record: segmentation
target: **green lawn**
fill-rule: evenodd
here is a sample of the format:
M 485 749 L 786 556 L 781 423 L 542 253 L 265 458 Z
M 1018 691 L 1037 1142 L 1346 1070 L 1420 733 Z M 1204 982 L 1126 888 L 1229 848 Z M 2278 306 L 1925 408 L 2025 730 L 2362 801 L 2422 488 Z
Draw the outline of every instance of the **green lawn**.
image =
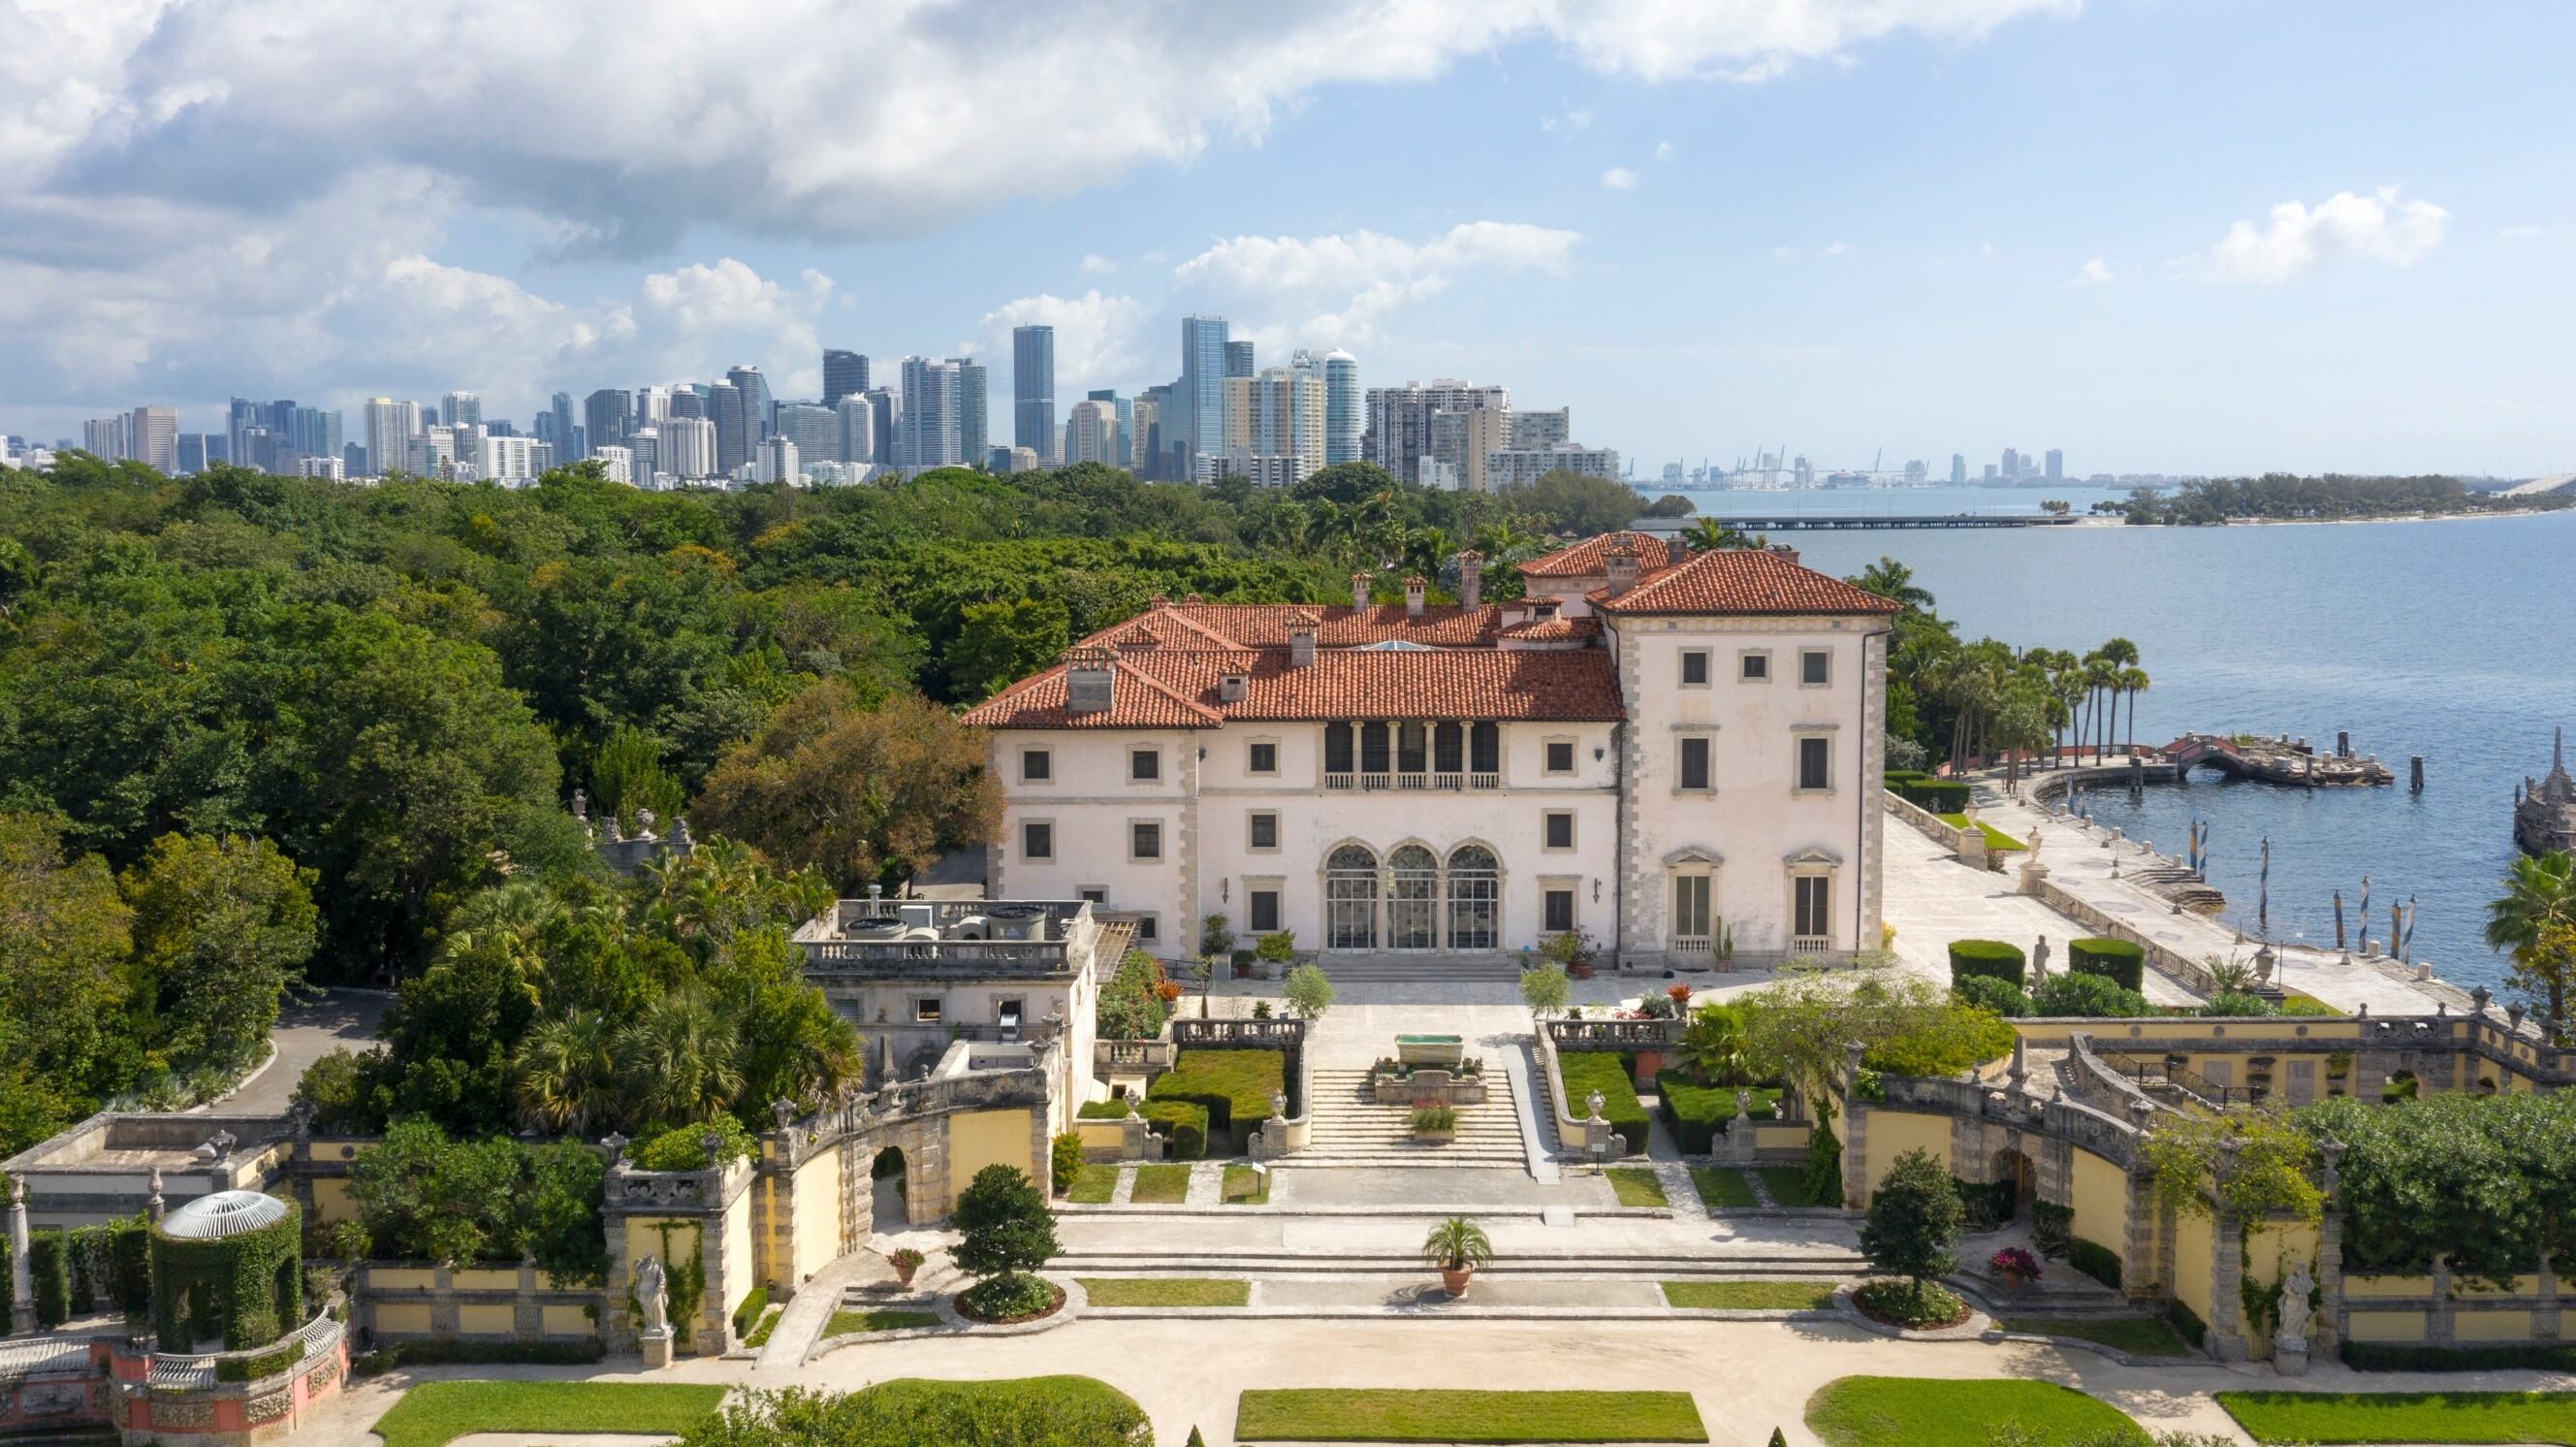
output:
M 1284 1052 L 1264 1049 L 1189 1049 L 1178 1052 L 1174 1069 L 1155 1079 L 1148 1093 L 1149 1100 L 1188 1100 L 1207 1106 L 1211 1112 L 1211 1137 L 1221 1137 L 1214 1124 L 1216 1112 L 1223 1108 L 1230 1123 L 1223 1135 L 1229 1151 L 1245 1151 L 1250 1130 L 1270 1115 L 1272 1097 L 1284 1091 Z M 1212 1138 L 1211 1153 L 1221 1153 Z
M 1604 1096 L 1603 1116 L 1626 1142 L 1629 1156 L 1642 1156 L 1647 1149 L 1649 1130 L 1646 1113 L 1635 1091 L 1630 1057 L 1618 1054 L 1585 1052 L 1559 1054 L 1559 1098 L 1567 1115 L 1577 1121 L 1588 1117 L 1588 1096 L 1596 1091 Z
M 1690 1170 L 1692 1179 L 1703 1206 L 1709 1210 L 1753 1208 L 1758 1202 L 1747 1179 L 1740 1169 L 1695 1167 Z
M 680 1434 L 716 1410 L 728 1389 L 720 1385 L 499 1381 L 434 1381 L 411 1388 L 372 1428 L 391 1447 L 439 1447 L 459 1436 L 479 1432 Z
M 912 1310 L 877 1309 L 865 1311 L 835 1311 L 822 1335 L 826 1338 L 848 1334 L 932 1327 L 940 1324 L 940 1319 L 935 1313 Z
M 2270 1391 L 2217 1392 L 2217 1400 L 2257 1441 L 2317 1443 L 2576 1444 L 2576 1393 L 2451 1392 L 2447 1393 L 2313 1393 Z
M 2015 1422 L 2041 1442 L 2056 1444 L 2136 1424 L 2108 1404 L 2056 1384 L 2024 1380 L 1956 1380 L 1855 1376 L 1828 1383 L 1808 1400 L 1806 1425 L 1832 1447 L 1988 1447 L 1993 1429 Z
M 755 1348 L 765 1345 L 783 1314 L 783 1307 L 772 1306 L 765 1309 L 761 1318 L 752 1331 L 745 1335 L 743 1343 L 746 1347 Z
M 2099 1343 L 2142 1357 L 2181 1357 L 2189 1354 L 2189 1349 L 2162 1319 L 2148 1317 L 2088 1319 L 2007 1319 L 1998 1323 L 2004 1330 L 2068 1337 Z
M 2027 849 L 2026 843 L 2010 836 L 1981 820 L 1974 821 L 1973 826 L 1964 814 L 1938 814 L 1943 821 L 1958 829 L 1976 828 L 1983 834 L 1989 849 L 2012 851 Z
M 1475 1443 L 1705 1442 L 1710 1440 L 1688 1393 L 1668 1391 L 1534 1391 L 1294 1389 L 1244 1391 L 1240 1398 L 1235 1435 L 1238 1440 Z
M 1667 1195 L 1654 1170 L 1644 1167 L 1621 1167 L 1609 1169 L 1608 1175 L 1619 1204 L 1626 1207 L 1664 1207 L 1670 1205 Z
M 1080 1204 L 1108 1204 L 1112 1199 L 1119 1171 L 1117 1166 L 1088 1164 L 1081 1167 L 1067 1195 L 1068 1202 Z
M 1191 1167 L 1183 1164 L 1147 1165 L 1138 1167 L 1130 1201 L 1137 1203 L 1180 1203 L 1186 1201 Z
M 1125 1443 L 1147 1422 L 1144 1412 L 1131 1398 L 1100 1380 L 1079 1376 L 1049 1376 L 989 1381 L 945 1381 L 905 1378 L 888 1381 L 839 1398 L 827 1407 L 821 1429 L 744 1433 L 744 1440 L 828 1442 L 980 1443 L 998 1447 L 1029 1443 Z
M 1815 1204 L 1807 1195 L 1804 1167 L 1763 1167 L 1758 1173 L 1776 1205 L 1784 1207 L 1803 1207 Z
M 1808 1281 L 1668 1281 L 1660 1284 L 1669 1305 L 1676 1308 L 1734 1310 L 1821 1310 L 1830 1309 L 1836 1283 Z
M 1201 1278 L 1076 1278 L 1087 1294 L 1090 1306 L 1112 1308 L 1131 1307 L 1242 1307 L 1248 1305 L 1249 1281 Z
M 1269 1177 L 1267 1172 L 1257 1172 L 1249 1165 L 1230 1164 L 1224 1167 L 1221 1190 L 1221 1199 L 1223 1204 L 1267 1204 L 1269 1199 Z

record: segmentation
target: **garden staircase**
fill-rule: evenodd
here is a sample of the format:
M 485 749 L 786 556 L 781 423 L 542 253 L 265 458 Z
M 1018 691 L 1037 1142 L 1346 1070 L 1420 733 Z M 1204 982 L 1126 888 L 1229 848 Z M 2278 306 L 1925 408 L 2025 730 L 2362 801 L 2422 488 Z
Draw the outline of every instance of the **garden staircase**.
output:
M 1376 1104 L 1369 1091 L 1369 1070 L 1316 1067 L 1312 1073 L 1311 1125 L 1306 1149 L 1276 1162 L 1283 1167 L 1377 1167 L 1526 1169 L 1527 1159 L 1508 1081 L 1500 1070 L 1491 1071 L 1486 1103 L 1459 1107 L 1456 1139 L 1436 1145 L 1411 1138 L 1409 1106 Z

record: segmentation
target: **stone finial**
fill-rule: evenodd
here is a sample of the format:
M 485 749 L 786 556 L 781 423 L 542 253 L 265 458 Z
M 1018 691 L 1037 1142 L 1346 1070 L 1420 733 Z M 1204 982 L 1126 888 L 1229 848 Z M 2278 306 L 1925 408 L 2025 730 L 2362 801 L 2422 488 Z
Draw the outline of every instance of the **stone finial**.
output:
M 1285 1120 L 1287 1113 L 1287 1099 L 1283 1090 L 1275 1090 L 1272 1094 L 1270 1102 L 1273 1119 Z
M 771 1102 L 770 1110 L 779 1130 L 783 1131 L 789 1128 L 795 1119 L 796 1109 L 794 1102 L 782 1097 Z
M 2506 1009 L 2509 1027 L 2518 1031 L 2525 1013 L 2525 1008 L 2520 1002 L 2509 1005 Z
M 572 796 L 571 811 L 573 817 L 587 826 L 588 822 L 588 806 L 586 789 L 576 788 Z
M 2477 986 L 2470 992 L 2474 1016 L 2482 1017 L 2493 997 L 2489 988 L 2481 984 Z
M 166 1212 L 162 1173 L 157 1165 L 151 1170 L 148 1181 L 147 1217 L 156 1222 L 162 1219 Z
M 724 1141 L 721 1135 L 711 1130 L 701 1135 L 699 1142 L 708 1164 L 706 1169 L 721 1170 L 723 1165 L 720 1157 L 724 1147 Z
M 620 1133 L 613 1131 L 600 1142 L 608 1153 L 608 1161 L 612 1166 L 623 1161 L 626 1148 L 630 1143 L 629 1139 Z
M 2013 1044 L 2012 1063 L 2007 1073 L 2013 1091 L 2018 1094 L 2025 1090 L 2028 1073 L 2027 1060 L 2027 1039 L 2017 1034 Z
M 1603 1112 L 1606 1100 L 1602 1092 L 1595 1090 L 1588 1095 L 1586 1102 L 1588 1112 L 1587 1123 L 1599 1124 L 1604 1121 Z
M 2128 1108 L 2134 1126 L 2143 1132 L 2155 1110 L 2153 1102 L 2147 1099 L 2141 1098 L 2130 1101 Z

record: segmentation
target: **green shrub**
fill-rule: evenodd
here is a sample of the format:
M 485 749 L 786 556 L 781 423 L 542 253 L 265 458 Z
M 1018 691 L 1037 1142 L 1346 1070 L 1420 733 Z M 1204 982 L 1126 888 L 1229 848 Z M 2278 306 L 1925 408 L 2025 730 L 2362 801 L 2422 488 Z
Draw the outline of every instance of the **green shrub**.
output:
M 30 1236 L 29 1263 L 32 1276 L 35 1310 L 38 1322 L 48 1328 L 58 1326 L 71 1318 L 73 1284 L 68 1235 L 60 1229 L 35 1232 Z
M 2073 1207 L 2035 1199 L 2031 1204 L 2033 1249 L 2045 1259 L 2059 1259 L 2069 1254 L 2074 1238 L 2072 1233 Z
M 1051 1144 L 1051 1186 L 1053 1194 L 1060 1196 L 1069 1189 L 1083 1165 L 1083 1151 L 1081 1138 L 1078 1133 L 1069 1132 L 1056 1135 Z
M 2576 1372 L 2576 1345 L 2519 1344 L 2461 1347 L 2437 1347 L 2420 1345 L 2345 1341 L 2341 1349 L 2343 1363 L 2357 1371 L 2412 1372 L 2531 1370 L 2563 1373 Z
M 2071 940 L 2068 945 L 2068 961 L 2070 970 L 2076 973 L 2106 976 L 2132 992 L 2142 990 L 2144 951 L 2141 945 L 2127 940 L 2105 937 L 2089 937 Z
M 401 1367 L 449 1365 L 526 1364 L 551 1365 L 580 1365 L 600 1362 L 606 1354 L 604 1344 L 594 1338 L 551 1341 L 424 1341 L 391 1344 L 351 1360 L 353 1375 L 372 1376 Z
M 1819 1206 L 1840 1207 L 1845 1201 L 1845 1185 L 1842 1173 L 1842 1146 L 1828 1122 L 1820 1118 L 1812 1128 L 1803 1175 L 1806 1202 Z
M 631 1147 L 627 1159 L 638 1170 L 686 1172 L 710 1169 L 703 1138 L 711 1132 L 720 1138 L 719 1161 L 724 1163 L 756 1157 L 759 1145 L 730 1114 L 720 1114 L 714 1121 L 674 1126 Z
M 1980 939 L 1955 940 L 1947 947 L 1952 984 L 1971 977 L 2002 980 L 2018 989 L 2024 985 L 2026 970 L 2026 954 L 2020 947 L 2006 942 Z
M 283 1373 L 303 1359 L 306 1347 L 302 1341 L 290 1341 L 275 1349 L 252 1356 L 218 1358 L 216 1365 L 216 1379 L 225 1382 L 255 1382 Z
M 2164 1318 L 2195 1350 L 2204 1346 L 2207 1332 L 2206 1325 L 2188 1304 L 2177 1298 L 2168 1303 Z
M 1134 1113 L 1134 1102 L 1128 1098 L 1122 1097 L 1114 1100 L 1085 1102 L 1079 1108 L 1077 1118 L 1087 1120 L 1121 1120 Z
M 1141 1447 L 1154 1439 L 1146 1414 L 1128 1397 L 1094 1378 L 1061 1376 L 992 1381 L 936 1381 L 902 1378 L 843 1395 L 796 1388 L 748 1392 L 680 1438 L 680 1447 L 777 1447 L 782 1444 L 829 1444 L 833 1447 L 905 1447 L 925 1443 L 975 1444 L 979 1447 Z
M 1933 814 L 1959 813 L 1971 802 L 1972 790 L 1969 784 L 1925 778 L 1919 781 L 1909 780 L 1895 790 L 1902 798 Z
M 2150 1013 L 2144 996 L 2101 974 L 2059 973 L 2044 980 L 2032 997 L 2032 1011 L 2042 1018 L 2137 1018 Z
M 1990 1183 L 1976 1183 L 1952 1177 L 1969 1230 L 1978 1231 L 1991 1230 L 2013 1219 L 2017 1205 L 2016 1185 L 2010 1178 Z
M 732 1324 L 737 1338 L 747 1338 L 758 1324 L 768 1305 L 769 1297 L 766 1286 L 756 1285 L 743 1299 L 732 1314 Z
M 1659 1072 L 1654 1079 L 1662 1117 L 1684 1155 L 1708 1154 L 1736 1112 L 1735 1094 L 1738 1087 L 1702 1085 L 1681 1069 L 1668 1069 Z M 1767 1113 L 1767 1098 L 1776 1098 L 1776 1090 L 1751 1090 L 1756 1099 L 1754 1110 Z
M 1181 1050 L 1174 1068 L 1156 1079 L 1147 1093 L 1150 1101 L 1184 1100 L 1200 1104 L 1206 1112 L 1206 1128 L 1210 1139 L 1224 1138 L 1232 1155 L 1248 1153 L 1252 1132 L 1272 1113 L 1272 1096 L 1285 1088 L 1285 1052 L 1268 1049 Z
M 2203 1016 L 2223 1018 L 2242 1018 L 2271 1016 L 2279 1012 L 2270 1001 L 2249 992 L 2222 992 L 2212 997 L 2198 1012 Z
M 1578 1121 L 1588 1118 L 1588 1096 L 1596 1091 L 1604 1096 L 1603 1117 L 1625 1143 L 1629 1156 L 1644 1156 L 1650 1133 L 1648 1118 L 1632 1084 L 1633 1058 L 1615 1053 L 1560 1053 L 1559 1064 L 1565 1113 Z
M 1998 978 L 1971 975 L 1954 979 L 1951 989 L 1953 999 L 1963 1005 L 1986 1010 L 2006 1019 L 2030 1017 L 2035 1007 L 2031 998 L 2009 981 Z
M 1157 1039 L 1167 1017 L 1167 1008 L 1155 991 L 1164 979 L 1160 964 L 1142 951 L 1131 949 L 1121 960 L 1110 980 L 1103 986 L 1094 1012 L 1097 1038 L 1109 1040 Z
M 2068 1256 L 2072 1268 L 2117 1291 L 2122 1286 L 2123 1264 L 2121 1255 L 2110 1248 L 2081 1237 L 2073 1237 L 2070 1241 Z
M 1190 1100 L 1149 1100 L 1142 1113 L 1155 1133 L 1167 1137 L 1171 1143 L 1171 1157 L 1176 1160 L 1197 1160 L 1207 1155 L 1208 1113 L 1204 1106 Z
M 150 1238 L 148 1222 L 140 1216 L 110 1226 L 107 1247 L 110 1303 L 131 1323 L 148 1321 L 151 1311 Z

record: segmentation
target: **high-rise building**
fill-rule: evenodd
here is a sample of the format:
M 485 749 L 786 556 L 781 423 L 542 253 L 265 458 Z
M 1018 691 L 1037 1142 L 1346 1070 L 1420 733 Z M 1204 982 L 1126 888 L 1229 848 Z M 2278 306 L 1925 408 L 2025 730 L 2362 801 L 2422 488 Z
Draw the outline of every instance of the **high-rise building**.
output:
M 958 363 L 908 355 L 901 364 L 902 410 L 897 426 L 899 441 L 897 464 L 909 472 L 964 464 L 960 445 L 961 378 Z
M 1117 432 L 1110 465 L 1125 469 L 1131 467 L 1135 443 L 1133 437 L 1133 402 L 1119 396 L 1114 389 L 1096 389 L 1088 392 L 1086 400 L 1109 403 L 1117 414 Z
M 635 390 L 632 423 L 634 429 L 656 428 L 669 417 L 672 389 L 666 386 L 649 385 Z
M 984 457 L 989 438 L 988 419 L 988 370 L 981 362 L 963 358 L 950 360 L 958 369 L 959 384 L 958 465 L 970 465 Z
M 848 350 L 828 349 L 822 353 L 823 390 L 822 403 L 827 408 L 836 407 L 845 398 L 865 392 L 869 389 L 869 359 L 863 354 Z
M 1950 482 L 1952 486 L 1965 486 L 1968 480 L 1967 465 L 1963 454 L 1953 454 L 1950 470 Z
M 178 471 L 178 414 L 175 408 L 146 406 L 134 408 L 129 415 L 128 456 L 166 474 Z
M 468 391 L 451 391 L 444 396 L 441 408 L 441 420 L 448 425 L 478 425 L 482 422 L 479 394 Z
M 2014 449 L 2008 448 L 2003 451 L 2001 463 L 2001 479 L 2008 482 L 2020 480 L 2023 465 L 2021 455 Z
M 1167 451 L 1178 456 L 1179 468 L 1166 474 L 1176 480 L 1187 480 L 1195 473 L 1188 456 L 1201 450 L 1216 451 L 1223 436 L 1223 382 L 1228 365 L 1227 322 L 1223 317 L 1193 316 L 1182 319 L 1182 370 L 1172 401 L 1161 412 Z
M 1250 378 L 1257 374 L 1254 343 L 1249 340 L 1228 340 L 1225 347 L 1225 375 L 1229 378 Z
M 208 445 L 209 435 L 202 433 L 181 433 L 177 440 L 177 472 L 182 475 L 192 475 L 206 469 L 210 460 Z
M 379 397 L 368 401 L 365 419 L 368 474 L 380 477 L 396 471 L 408 470 L 411 466 L 410 441 L 420 430 L 420 410 L 417 403 Z
M 869 397 L 862 392 L 842 397 L 832 409 L 838 430 L 838 443 L 833 455 L 844 464 L 866 465 L 876 461 L 875 409 Z
M 633 401 L 631 393 L 624 389 L 608 388 L 595 391 L 586 398 L 584 405 L 584 423 L 590 448 L 594 453 L 603 446 L 623 446 L 631 427 Z
M 1404 481 L 1422 481 L 1423 458 L 1433 457 L 1431 421 L 1434 412 L 1491 409 L 1508 414 L 1510 403 L 1508 389 L 1498 385 L 1477 385 L 1462 380 L 1439 378 L 1427 384 L 1409 381 L 1402 386 L 1366 390 L 1366 431 L 1363 437 L 1363 456 Z
M 738 365 L 727 370 L 726 382 L 711 389 L 712 415 L 717 427 L 720 470 L 728 478 L 754 459 L 760 444 L 770 435 L 772 413 L 771 400 L 765 379 L 756 366 Z
M 2045 454 L 2045 480 L 2051 483 L 2063 481 L 2063 459 L 2062 450 L 2051 448 Z
M 512 488 L 533 485 L 543 470 L 536 457 L 539 444 L 534 439 L 514 436 L 492 436 L 487 433 L 481 440 L 480 477 Z
M 711 389 L 705 384 L 684 384 L 672 387 L 668 416 L 675 418 L 711 419 L 710 403 Z
M 583 452 L 578 439 L 585 434 L 574 420 L 572 400 L 568 392 L 557 391 L 552 396 L 550 405 L 557 459 L 563 463 L 581 460 Z
M 1248 452 L 1254 450 L 1254 438 L 1258 418 L 1257 379 L 1252 377 L 1229 377 L 1223 380 L 1224 409 L 1224 428 L 1217 447 L 1209 450 L 1223 453 Z
M 645 489 L 654 486 L 656 471 L 667 471 L 660 459 L 660 428 L 638 428 L 630 432 L 626 440 L 630 453 L 630 478 L 635 486 Z
M 841 419 L 837 409 L 806 402 L 783 402 L 778 405 L 774 435 L 788 438 L 796 444 L 799 457 L 805 461 L 841 461 Z
M 1571 442 L 1570 407 L 1549 411 L 1511 411 L 1506 416 L 1506 446 L 1514 449 L 1539 450 Z
M 1356 359 L 1346 351 L 1338 349 L 1322 357 L 1326 412 L 1324 465 L 1330 466 L 1360 460 L 1365 417 Z
M 633 483 L 631 450 L 622 445 L 606 445 L 591 448 L 588 459 L 599 463 L 607 481 L 629 484 Z
M 1167 386 L 1148 389 L 1133 402 L 1130 413 L 1130 452 L 1126 466 L 1140 478 L 1157 479 L 1163 476 L 1160 464 L 1163 456 L 1160 411 L 1172 392 Z
M 1598 449 L 1567 443 L 1540 449 L 1502 449 L 1485 454 L 1484 464 L 1488 487 L 1497 490 L 1531 483 L 1552 472 L 1570 472 L 1586 476 L 1615 479 L 1620 476 L 1620 459 L 1616 449 Z
M 758 482 L 796 484 L 802 482 L 801 461 L 798 447 L 790 437 L 782 434 L 775 434 L 765 440 L 759 450 L 754 480 Z
M 659 432 L 657 452 L 660 470 L 680 479 L 699 479 L 717 475 L 717 447 L 714 422 L 702 417 L 675 417 L 667 420 Z
M 1068 413 L 1067 442 L 1064 461 L 1070 464 L 1096 463 L 1114 466 L 1120 465 L 1117 447 L 1119 424 L 1116 405 L 1111 402 L 1087 399 L 1074 404 Z
M 879 387 L 865 393 L 873 418 L 873 454 L 867 460 L 884 465 L 895 465 L 899 446 L 898 428 L 903 409 L 901 396 L 892 389 Z
M 1014 446 L 1035 449 L 1044 465 L 1055 465 L 1060 461 L 1055 444 L 1056 426 L 1054 398 L 1054 328 L 1050 325 L 1025 325 L 1013 329 Z
M 1247 443 L 1259 456 L 1299 458 L 1293 469 L 1297 480 L 1320 469 L 1328 453 L 1329 409 L 1327 380 L 1318 369 L 1290 367 L 1268 369 L 1255 378 L 1252 389 L 1253 418 Z
M 1430 419 L 1430 454 L 1457 486 L 1471 492 L 1489 491 L 1486 455 L 1508 447 L 1507 424 L 1510 414 L 1506 406 L 1476 405 L 1435 408 Z
M 83 424 L 82 450 L 104 461 L 113 462 L 122 460 L 129 454 L 130 416 L 122 414 L 106 418 L 85 420 Z

